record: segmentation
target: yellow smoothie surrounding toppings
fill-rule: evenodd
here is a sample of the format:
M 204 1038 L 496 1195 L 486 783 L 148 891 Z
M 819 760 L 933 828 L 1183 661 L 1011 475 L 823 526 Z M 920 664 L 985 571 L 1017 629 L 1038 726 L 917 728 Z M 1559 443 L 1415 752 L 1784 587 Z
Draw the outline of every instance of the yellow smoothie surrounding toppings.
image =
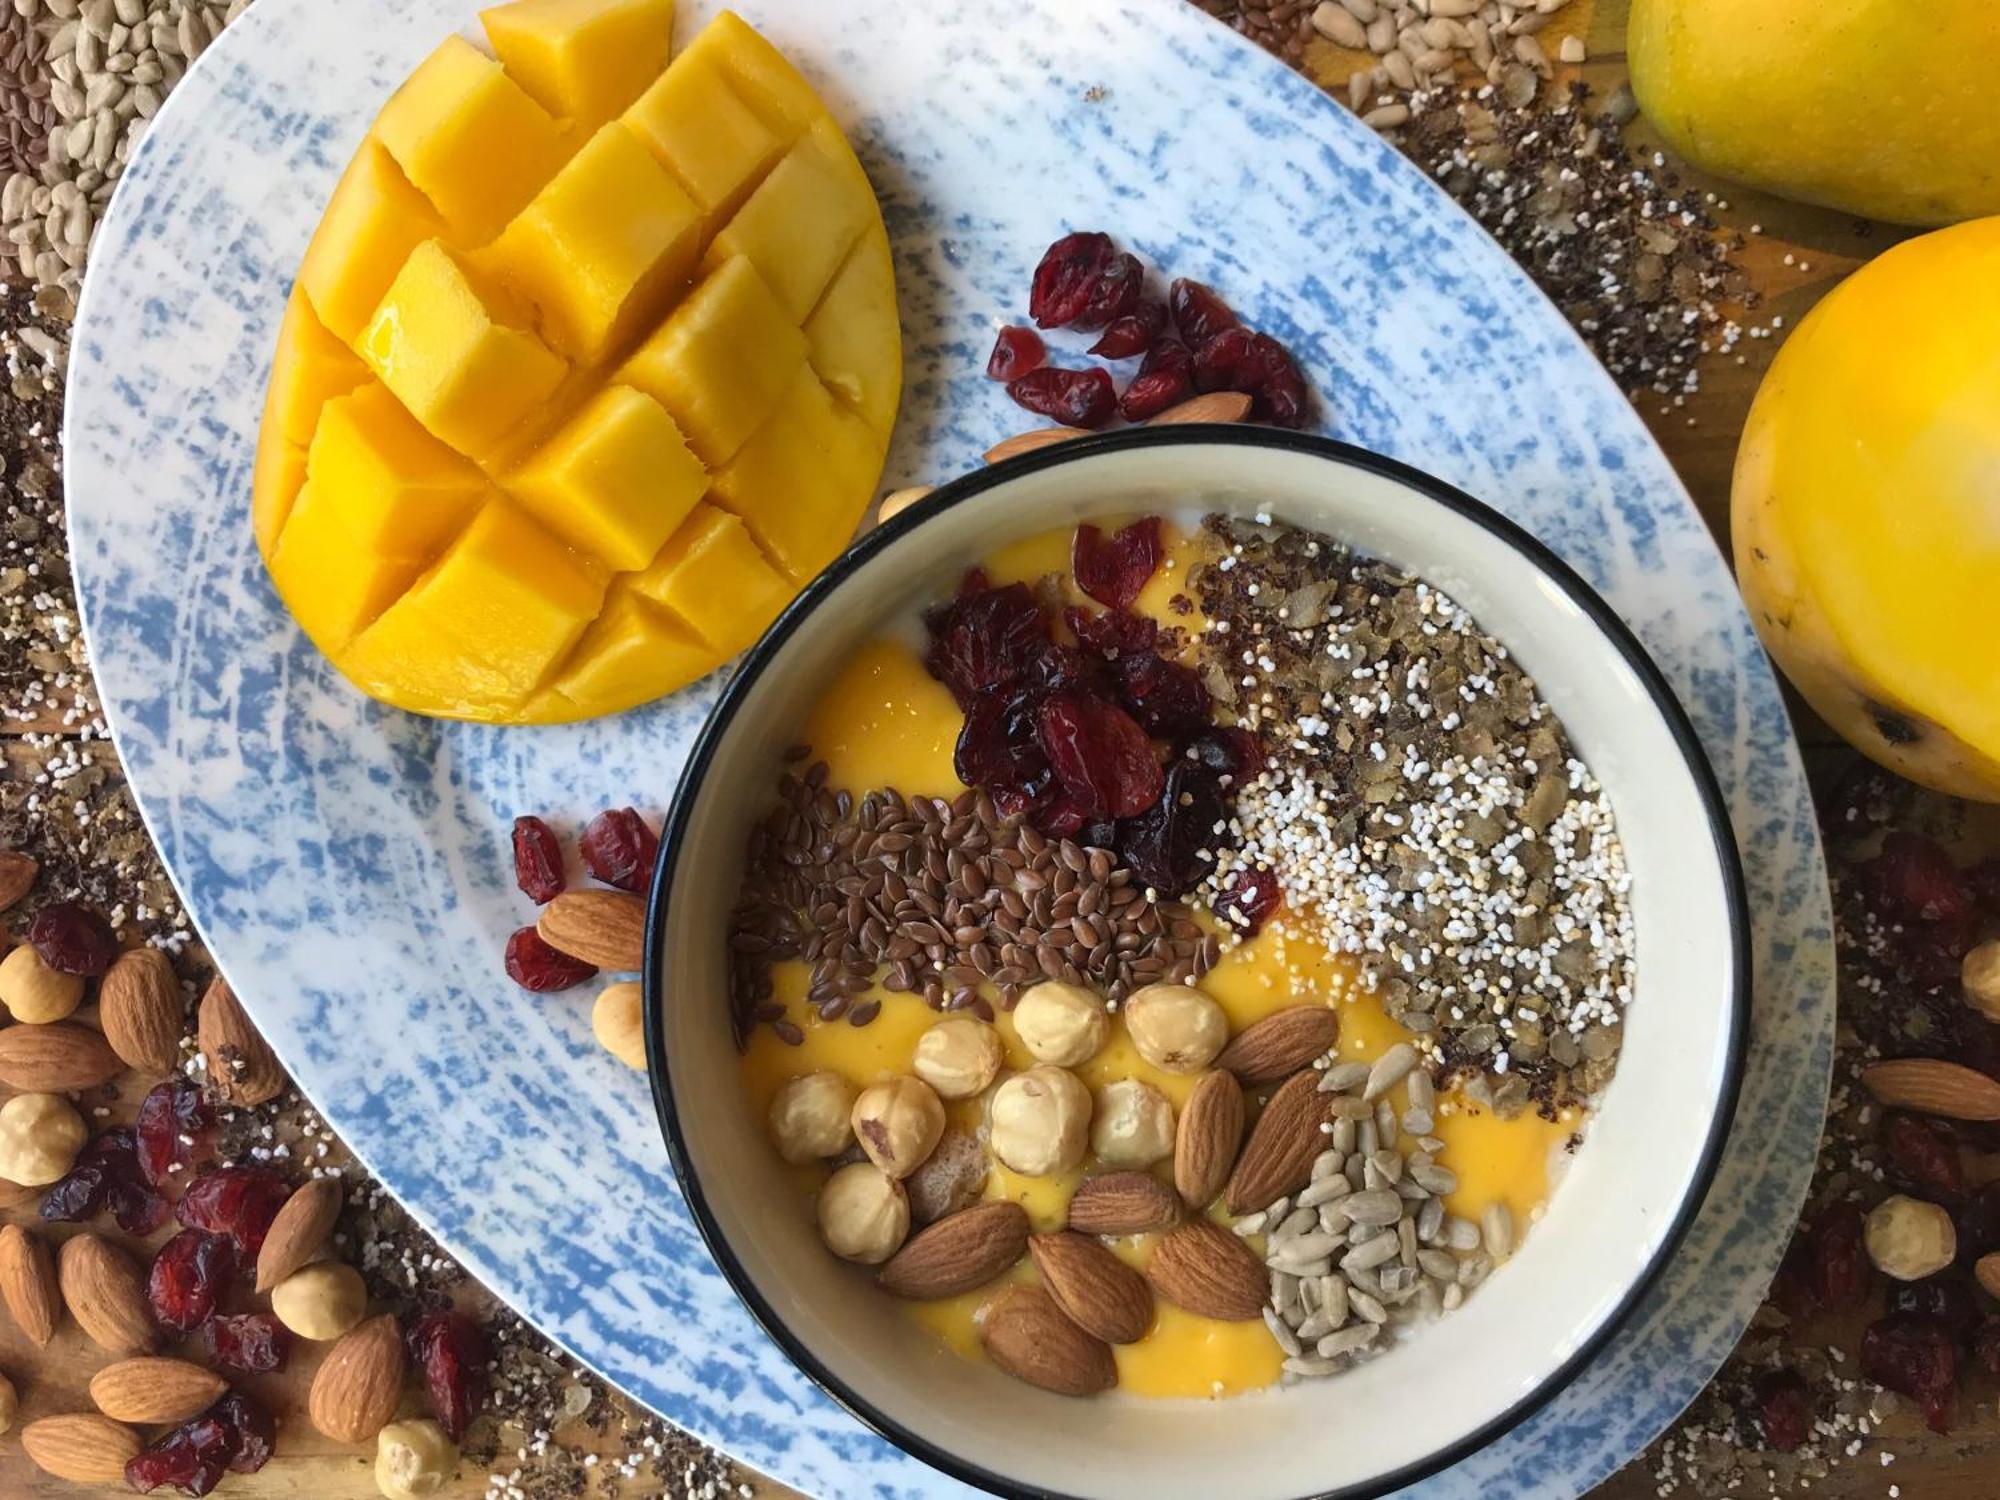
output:
M 776 806 L 757 826 L 732 930 L 732 1005 L 749 1108 L 812 1201 L 818 1233 L 952 1350 L 1052 1391 L 1208 1399 L 1340 1370 L 1463 1302 L 1529 1231 L 1614 1064 L 1632 942 L 1621 856 L 1607 806 L 1533 686 L 1464 613 L 1420 584 L 1291 527 L 1212 518 L 1190 533 L 1144 518 L 1006 546 L 927 615 L 922 650 L 886 635 L 854 654 L 808 715 Z
M 843 546 L 873 494 L 901 393 L 900 342 L 888 241 L 866 174 L 809 85 L 772 46 L 726 11 L 669 64 L 672 0 L 515 0 L 481 15 L 493 56 L 454 35 L 424 61 L 383 108 L 338 186 L 303 260 L 278 342 L 253 481 L 255 535 L 280 594 L 310 638 L 366 693 L 418 713 L 508 722 L 566 721 L 625 709 L 699 678 L 752 641 L 796 590 Z

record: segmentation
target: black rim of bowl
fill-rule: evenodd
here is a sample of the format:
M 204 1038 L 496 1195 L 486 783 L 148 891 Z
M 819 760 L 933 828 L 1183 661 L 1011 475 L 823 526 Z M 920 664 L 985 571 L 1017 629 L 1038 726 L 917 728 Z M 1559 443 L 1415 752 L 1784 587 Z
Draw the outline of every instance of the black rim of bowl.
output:
M 802 591 L 747 654 L 706 723 L 691 753 L 669 809 L 647 914 L 642 982 L 647 1055 L 652 1091 L 668 1154 L 699 1232 L 724 1276 L 769 1337 L 819 1386 L 857 1420 L 901 1449 L 954 1478 L 1013 1500 L 1076 1500 L 1062 1492 L 1020 1483 L 942 1449 L 859 1397 L 796 1337 L 738 1260 L 711 1210 L 682 1136 L 664 1038 L 662 985 L 664 934 L 683 834 L 710 762 L 737 712 L 767 667 L 830 594 L 864 564 L 933 517 L 1024 475 L 1134 448 L 1190 444 L 1278 449 L 1312 456 L 1400 482 L 1484 528 L 1533 563 L 1582 609 L 1637 675 L 1673 737 L 1706 811 L 1728 909 L 1733 974 L 1725 1073 L 1698 1167 L 1657 1250 L 1614 1308 L 1573 1354 L 1507 1410 L 1434 1452 L 1393 1472 L 1300 1500 L 1373 1500 L 1448 1468 L 1536 1414 L 1567 1386 L 1623 1327 L 1679 1249 L 1707 1197 L 1733 1122 L 1745 1065 L 1751 992 L 1748 903 L 1738 852 L 1721 790 L 1691 724 L 1664 677 L 1630 629 L 1570 566 L 1520 526 L 1456 488 L 1397 461 L 1333 439 L 1269 428 L 1190 424 L 1131 429 L 1067 441 L 955 478 L 863 536 Z

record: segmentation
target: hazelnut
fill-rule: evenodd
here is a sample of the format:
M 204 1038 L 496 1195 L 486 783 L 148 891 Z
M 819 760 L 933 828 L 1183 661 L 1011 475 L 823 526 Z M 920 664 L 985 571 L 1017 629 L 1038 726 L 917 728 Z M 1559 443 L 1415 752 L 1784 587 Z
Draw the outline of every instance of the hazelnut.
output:
M 1962 985 L 1968 1002 L 1989 1020 L 2000 1022 L 2000 938 L 1976 944 L 1963 958 L 1961 970 Z
M 994 1153 L 1012 1170 L 1030 1176 L 1048 1175 L 1073 1169 L 1081 1160 L 1087 1145 L 1092 1105 L 1088 1090 L 1075 1076 L 1062 1068 L 1044 1065 L 1006 1079 L 995 1092 L 990 1105 L 989 1144 Z
M 14 1425 L 18 1411 L 18 1398 L 17 1391 L 11 1380 L 0 1373 L 0 1434 L 9 1431 Z
M 948 1127 L 928 1159 L 904 1181 L 913 1224 L 926 1225 L 961 1211 L 979 1200 L 990 1172 L 990 1161 L 985 1147 L 967 1131 Z
M 37 1093 L 16 1095 L 0 1106 L 0 1178 L 21 1186 L 36 1187 L 52 1184 L 68 1173 L 88 1134 L 82 1116 L 60 1095 Z
M 1123 1010 L 1126 1028 L 1136 1049 L 1148 1062 L 1169 1072 L 1193 1073 L 1207 1066 L 1220 1053 L 1228 1038 L 1228 1021 L 1220 1006 L 1205 993 L 1185 985 L 1164 983 L 1145 986 L 1128 997 Z
M 815 1213 L 822 1239 L 837 1256 L 864 1264 L 880 1264 L 896 1252 L 907 1234 L 910 1220 L 909 1202 L 902 1184 L 870 1163 L 855 1163 L 833 1173 L 819 1191 Z
M 415 1500 L 436 1494 L 458 1469 L 459 1451 L 436 1421 L 426 1419 L 391 1422 L 378 1433 L 374 1479 L 381 1494 L 388 1500 Z
M 647 1067 L 640 984 L 632 981 L 621 981 L 607 986 L 598 997 L 592 1008 L 592 1027 L 595 1038 L 604 1049 L 629 1067 L 644 1072 Z
M 360 1274 L 344 1262 L 325 1260 L 301 1268 L 274 1287 L 270 1295 L 272 1311 L 289 1330 L 303 1338 L 315 1341 L 337 1340 L 359 1324 L 367 1308 L 367 1292 Z
M 1953 1221 L 1948 1211 L 1938 1205 L 1897 1194 L 1882 1201 L 1868 1214 L 1865 1224 L 1865 1246 L 1871 1262 L 1886 1275 L 1901 1281 L 1917 1281 L 1943 1270 L 1955 1260 L 1957 1244 Z
M 1005 1052 L 996 1028 L 973 1016 L 961 1015 L 944 1018 L 927 1030 L 917 1043 L 913 1063 L 914 1072 L 942 1098 L 953 1100 L 971 1097 L 983 1092 L 997 1076 Z
M 63 973 L 50 967 L 30 944 L 23 943 L 10 951 L 0 963 L 0 999 L 16 1021 L 37 1024 L 65 1019 L 78 1007 L 86 982 L 80 976 Z
M 893 1179 L 907 1177 L 932 1153 L 944 1129 L 944 1107 L 932 1087 L 915 1077 L 900 1076 L 864 1089 L 855 1101 L 849 1118 L 855 1135 L 870 1160 Z
M 1101 1163 L 1120 1168 L 1145 1168 L 1173 1154 L 1175 1139 L 1175 1115 L 1170 1101 L 1156 1088 L 1142 1080 L 1124 1079 L 1107 1084 L 1097 1092 L 1090 1138 L 1092 1151 Z
M 855 1101 L 854 1089 L 846 1079 L 828 1070 L 788 1079 L 774 1095 L 768 1115 L 769 1133 L 782 1159 L 796 1165 L 839 1155 L 851 1141 L 849 1117 Z
M 1028 989 L 1020 998 L 1013 1013 L 1016 1032 L 1023 1044 L 1038 1061 L 1060 1067 L 1075 1067 L 1087 1061 L 1103 1047 L 1109 1035 L 1109 1023 L 1103 1003 L 1092 991 L 1060 982 L 1045 982 Z

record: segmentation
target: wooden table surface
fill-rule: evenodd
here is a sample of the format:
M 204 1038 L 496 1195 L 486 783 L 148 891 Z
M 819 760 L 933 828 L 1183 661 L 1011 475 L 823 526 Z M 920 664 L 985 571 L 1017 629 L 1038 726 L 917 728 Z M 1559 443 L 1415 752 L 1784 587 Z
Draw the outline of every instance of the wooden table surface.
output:
M 1715 218 L 1747 236 L 1738 260 L 1763 300 L 1745 322 L 1766 325 L 1778 314 L 1788 329 L 1821 295 L 1868 257 L 1897 240 L 1900 232 L 1838 214 L 1793 205 L 1682 169 L 1683 180 L 1697 192 L 1712 191 L 1729 204 Z M 1757 384 L 1780 338 L 1744 339 L 1735 354 L 1706 360 L 1700 389 L 1664 416 L 1654 398 L 1636 404 L 1719 537 L 1726 542 L 1729 475 L 1740 427 Z M 1896 1462 L 1885 1469 L 1875 1457 L 1840 1467 L 1811 1486 L 1813 1494 L 1833 1500 L 1886 1495 L 1892 1481 L 1912 1500 L 1989 1500 L 2000 1491 L 2000 1425 L 1989 1403 L 1950 1438 L 1934 1437 L 1906 1417 L 1891 1424 Z M 326 1442 L 302 1418 L 307 1360 L 299 1368 L 279 1379 L 248 1383 L 285 1415 L 278 1458 L 256 1477 L 230 1476 L 219 1493 L 249 1500 L 367 1500 L 377 1494 L 368 1470 L 372 1453 Z M 70 1323 L 47 1351 L 36 1351 L 1 1317 L 0 1368 L 13 1376 L 23 1392 L 22 1421 L 57 1411 L 89 1409 L 85 1384 L 103 1361 Z M 1579 74 L 1604 94 L 1626 77 L 1622 41 L 1627 0 L 1577 0 L 1544 39 L 1553 56 L 1557 37 L 1575 32 L 1586 39 L 1591 61 L 1558 75 Z M 22 1456 L 17 1436 L 0 1437 L 0 1497 L 75 1496 L 82 1489 L 41 1475 Z M 1651 1500 L 1656 1481 L 1636 1464 L 1598 1490 L 1600 1500 Z M 1338 82 L 1347 67 L 1341 56 L 1315 45 L 1306 66 L 1324 81 Z M 1825 756 L 1838 743 L 1808 715 L 1796 717 L 1810 755 Z M 444 1493 L 449 1500 L 485 1494 L 485 1473 L 469 1465 Z M 658 1495 L 658 1482 L 599 1487 L 597 1494 Z M 1649 151 L 1658 143 L 1641 120 L 1628 129 L 1628 141 Z M 758 1496 L 787 1497 L 793 1492 L 767 1482 L 756 1483 Z

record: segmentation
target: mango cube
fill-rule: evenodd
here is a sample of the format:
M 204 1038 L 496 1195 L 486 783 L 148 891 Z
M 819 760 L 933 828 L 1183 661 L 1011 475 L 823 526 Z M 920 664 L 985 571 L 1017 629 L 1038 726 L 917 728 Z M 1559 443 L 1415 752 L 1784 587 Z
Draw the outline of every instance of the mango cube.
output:
M 569 662 L 551 684 L 551 690 L 572 706 L 594 713 L 617 710 L 650 700 L 707 674 L 719 664 L 715 651 L 678 620 L 625 586 L 613 586 L 601 616 L 580 641 Z
M 438 241 L 428 241 L 413 252 L 360 337 L 360 354 L 386 386 L 433 434 L 463 453 L 479 458 L 492 454 L 548 400 L 567 373 L 564 362 L 531 334 L 496 322 L 460 264 Z
M 324 402 L 355 387 L 368 377 L 366 368 L 344 343 L 324 328 L 303 291 L 295 286 L 288 300 L 275 351 L 264 419 L 275 423 L 287 441 L 301 446 L 309 443 Z
M 513 0 L 481 13 L 482 26 L 496 56 L 513 79 L 548 112 L 587 129 L 609 119 L 627 107 L 666 65 L 671 43 L 674 0 Z
M 877 217 L 875 200 L 864 173 L 832 122 L 822 118 L 771 171 L 734 217 L 714 235 L 705 263 L 715 266 L 736 255 L 749 259 L 769 286 L 787 317 L 796 323 L 805 321 L 864 228 Z
M 373 552 L 356 542 L 340 519 L 334 499 L 308 482 L 299 494 L 270 562 L 273 577 L 299 624 L 323 651 L 337 652 L 401 596 L 423 565 L 420 559 L 388 556 Z
M 654 335 L 635 352 L 619 376 L 665 405 L 703 462 L 714 468 L 724 464 L 762 423 L 805 358 L 806 342 L 793 320 L 788 319 L 757 272 L 746 259 L 721 263 L 680 305 Z
M 489 487 L 478 468 L 431 436 L 380 383 L 371 380 L 357 390 L 326 405 L 308 455 L 308 478 L 323 505 L 334 513 L 356 545 L 380 555 L 427 561 L 465 524 Z
M 643 596 L 670 610 L 722 656 L 732 655 L 754 641 L 793 592 L 763 556 L 738 517 L 706 504 L 698 506 L 645 572 L 632 576 L 630 585 Z
M 795 585 L 811 578 L 844 548 L 872 496 L 872 485 L 880 470 L 883 443 L 859 417 L 838 405 L 809 368 L 801 368 L 769 420 L 717 476 L 713 501 L 741 517 L 757 542 Z
M 789 141 L 798 136 L 824 116 L 825 110 L 813 88 L 781 52 L 733 11 L 724 10 L 694 38 L 674 64 L 711 68 L 727 76 L 735 89 L 763 119 Z
M 903 372 L 893 265 L 886 232 L 879 223 L 871 225 L 856 244 L 804 327 L 811 363 L 820 379 L 875 430 L 886 438 L 899 405 Z
M 411 595 L 405 595 L 355 638 L 336 658 L 344 674 L 371 696 L 415 713 L 452 718 L 492 719 L 510 717 L 521 697 L 507 677 L 473 654 Z
M 543 333 L 558 351 L 579 362 L 591 362 L 634 329 L 654 323 L 685 281 L 698 252 L 702 213 L 621 122 L 604 124 L 513 221 L 493 245 L 488 260 L 500 276 L 538 309 Z
M 350 345 L 358 336 L 394 278 L 416 245 L 441 233 L 444 227 L 426 198 L 412 186 L 388 151 L 374 140 L 365 141 L 345 171 L 308 246 L 297 279 L 325 327 Z
M 626 386 L 610 386 L 577 413 L 508 483 L 509 493 L 559 535 L 620 571 L 644 568 L 678 527 L 708 488 L 708 475 L 667 413 L 651 398 Z
M 448 37 L 412 74 L 383 107 L 372 129 L 415 187 L 426 196 L 455 236 L 468 245 L 487 241 L 548 180 L 567 153 L 558 123 L 495 62 L 459 36 Z
M 254 534 L 261 552 L 267 556 L 273 551 L 305 479 L 306 449 L 287 440 L 276 425 L 267 421 L 261 428 L 252 471 L 252 509 Z
M 728 218 L 755 187 L 787 144 L 732 89 L 720 71 L 691 55 L 676 62 L 626 111 L 625 121 L 684 186 L 713 224 Z

